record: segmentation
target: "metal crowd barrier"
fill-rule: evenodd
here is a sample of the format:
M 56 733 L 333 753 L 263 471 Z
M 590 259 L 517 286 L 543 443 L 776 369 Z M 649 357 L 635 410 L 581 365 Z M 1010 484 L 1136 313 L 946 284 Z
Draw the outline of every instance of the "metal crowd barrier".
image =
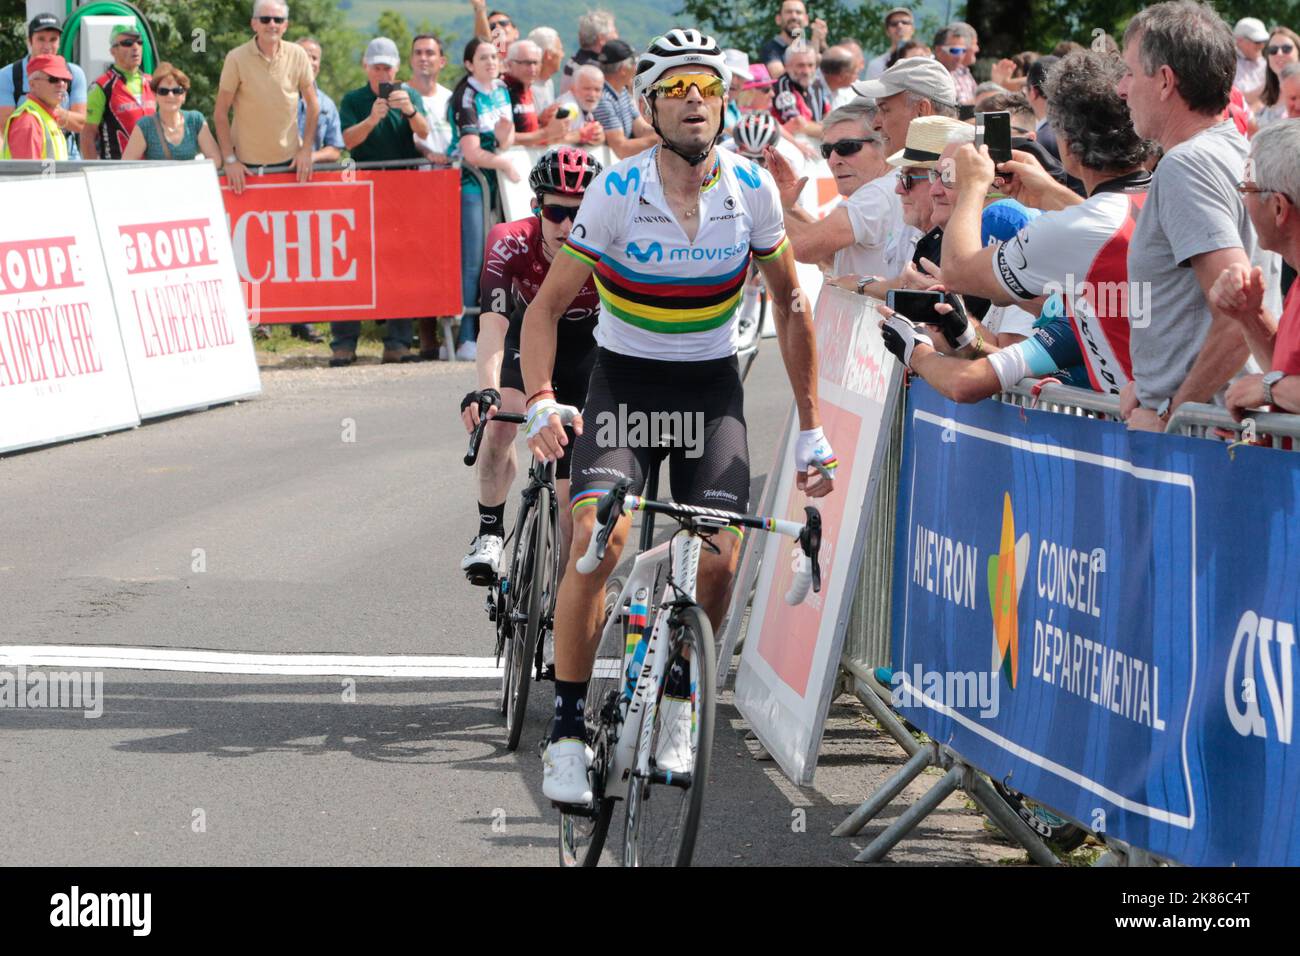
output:
M 883 474 L 888 477 L 879 483 L 864 549 L 862 569 L 854 595 L 842 653 L 842 665 L 851 677 L 871 687 L 875 682 L 875 668 L 889 666 L 891 657 L 892 574 L 898 492 L 898 476 L 901 466 L 906 403 L 900 400 L 895 406 L 894 416 L 888 427 L 888 443 L 882 463 Z

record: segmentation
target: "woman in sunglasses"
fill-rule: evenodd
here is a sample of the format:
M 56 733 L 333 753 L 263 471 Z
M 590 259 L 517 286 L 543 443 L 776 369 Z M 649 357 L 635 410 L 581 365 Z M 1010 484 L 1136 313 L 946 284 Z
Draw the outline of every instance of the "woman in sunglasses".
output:
M 156 67 L 153 76 L 153 87 L 158 107 L 157 113 L 144 116 L 138 121 L 123 152 L 123 160 L 191 160 L 201 154 L 219 168 L 221 164 L 220 150 L 201 111 L 183 109 L 190 83 L 186 74 L 172 64 L 164 62 Z
M 479 291 L 481 309 L 476 358 L 479 389 L 499 391 L 501 411 L 523 413 L 525 393 L 520 368 L 520 336 L 524 310 L 536 295 L 559 250 L 568 237 L 588 186 L 601 170 L 601 165 L 584 150 L 566 146 L 547 151 L 529 174 L 529 182 L 534 194 L 532 216 L 495 226 L 488 235 Z M 514 441 L 518 426 L 499 424 L 486 429 L 478 463 L 480 527 L 461 566 L 471 583 L 487 583 L 498 568 L 503 544 L 504 503 L 518 469 Z M 560 401 L 580 408 L 585 404 L 587 384 L 596 354 L 594 335 L 600 304 L 593 280 L 589 278 L 569 305 L 557 330 L 558 345 L 551 382 Z M 561 458 L 556 471 L 560 508 L 562 543 L 570 540 L 571 514 L 567 505 L 569 461 Z M 468 394 L 460 412 L 468 432 L 477 426 L 478 391 Z M 564 545 L 561 552 L 561 566 L 568 562 Z
M 1256 124 L 1260 128 L 1287 116 L 1286 104 L 1280 94 L 1280 74 L 1289 65 L 1300 61 L 1300 35 L 1286 27 L 1276 25 L 1271 32 L 1265 51 L 1267 68 L 1265 82 L 1260 99 L 1261 105 L 1255 116 Z

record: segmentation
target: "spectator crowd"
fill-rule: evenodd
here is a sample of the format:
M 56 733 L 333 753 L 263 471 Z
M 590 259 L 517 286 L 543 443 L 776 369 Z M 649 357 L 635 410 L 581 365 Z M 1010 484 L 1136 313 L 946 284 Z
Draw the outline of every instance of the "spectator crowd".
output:
M 897 289 L 943 292 L 935 311 L 914 317 L 882 308 L 885 341 L 912 372 L 959 401 L 986 397 L 1031 374 L 1118 395 L 1129 427 L 1159 431 L 1186 402 L 1219 402 L 1239 416 L 1262 406 L 1300 412 L 1300 299 L 1292 288 L 1300 245 L 1300 35 L 1250 16 L 1229 25 L 1206 3 L 1177 0 L 1150 5 L 1129 20 L 1123 36 L 981 60 L 978 32 L 968 23 L 952 22 L 918 39 L 920 9 L 898 5 L 883 14 L 886 47 L 867 51 L 851 36 L 834 40 L 801 0 L 784 0 L 770 13 L 774 34 L 756 50 L 726 49 L 729 88 L 723 144 L 767 168 L 777 184 L 796 258 L 819 265 L 832 285 L 882 299 Z M 437 346 L 435 317 L 385 322 L 383 362 L 475 356 L 485 228 L 499 211 L 503 181 L 521 181 L 510 147 L 607 146 L 615 163 L 658 145 L 660 137 L 633 91 L 638 53 L 605 10 L 579 16 L 569 56 L 566 31 L 545 24 L 522 34 L 512 15 L 473 0 L 474 36 L 451 52 L 437 35 L 420 34 L 403 50 L 389 37 L 371 38 L 363 54 L 366 84 L 333 100 L 320 86 L 321 44 L 310 37 L 288 42 L 289 8 L 282 0 L 255 0 L 248 40 L 225 54 L 212 121 L 185 106 L 190 80 L 166 61 L 142 72 L 143 37 L 138 23 L 112 29 L 109 68 L 92 80 L 58 54 L 62 22 L 44 13 L 27 24 L 27 57 L 0 69 L 0 127 L 4 159 L 211 160 L 238 194 L 253 170 L 279 166 L 306 182 L 316 165 L 349 157 L 356 162 L 460 163 L 462 293 L 465 309 L 454 341 Z M 841 201 L 820 219 L 801 204 L 807 177 L 824 159 Z M 354 362 L 360 322 L 332 323 L 332 365 Z M 1006 114 L 1011 133 L 1010 157 L 989 155 L 984 114 Z M 449 88 L 439 78 L 457 55 L 465 76 Z M 308 326 L 295 326 L 294 335 L 320 341 Z

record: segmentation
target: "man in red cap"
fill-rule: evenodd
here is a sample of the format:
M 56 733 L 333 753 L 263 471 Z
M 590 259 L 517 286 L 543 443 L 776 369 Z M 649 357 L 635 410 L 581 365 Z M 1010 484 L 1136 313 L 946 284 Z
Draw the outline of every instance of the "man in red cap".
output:
M 29 91 L 27 99 L 15 109 L 6 122 L 4 132 L 4 146 L 0 153 L 0 159 L 44 159 L 67 160 L 68 156 L 66 139 L 55 116 L 64 94 L 72 82 L 72 75 L 63 57 L 58 55 L 47 54 L 30 57 L 27 67 Z

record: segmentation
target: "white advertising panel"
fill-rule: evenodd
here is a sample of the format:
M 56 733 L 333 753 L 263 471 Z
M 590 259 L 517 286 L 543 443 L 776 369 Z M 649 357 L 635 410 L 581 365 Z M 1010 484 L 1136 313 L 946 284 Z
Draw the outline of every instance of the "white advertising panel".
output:
M 161 166 L 87 170 L 86 176 L 140 417 L 148 418 L 255 395 L 262 389 L 247 318 L 244 295 L 236 269 L 223 202 L 211 164 L 203 162 Z
M 886 428 L 901 390 L 901 367 L 884 346 L 872 300 L 829 286 L 820 297 L 815 314 L 818 355 L 818 393 L 822 425 L 839 461 L 834 491 L 812 501 L 796 488 L 791 462 L 798 431 L 791 429 L 771 480 L 777 482 L 771 515 L 803 522 L 805 505 L 814 504 L 822 516 L 821 590 L 794 607 L 784 601 L 798 563 L 798 546 L 779 534 L 766 537 L 748 631 L 736 678 L 736 705 L 790 780 L 799 785 L 811 784 L 835 680 L 878 481 L 878 470 L 887 442 Z
M 130 427 L 139 423 L 116 316 L 83 177 L 49 177 L 44 176 L 0 182 L 0 380 L 0 453 Z

